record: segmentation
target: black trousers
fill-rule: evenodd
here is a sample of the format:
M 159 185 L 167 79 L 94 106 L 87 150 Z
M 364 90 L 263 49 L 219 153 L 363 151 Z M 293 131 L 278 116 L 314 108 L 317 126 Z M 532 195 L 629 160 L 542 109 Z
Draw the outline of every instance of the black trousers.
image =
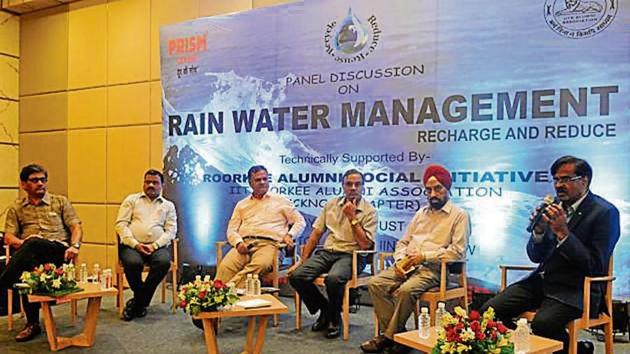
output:
M 169 271 L 170 265 L 170 251 L 166 248 L 160 248 L 148 256 L 142 254 L 134 249 L 122 244 L 119 249 L 119 257 L 123 265 L 126 278 L 134 294 L 134 298 L 138 307 L 148 307 L 157 287 Z M 142 280 L 142 271 L 146 263 L 151 268 L 144 282 Z
M 64 264 L 64 257 L 67 247 L 60 243 L 36 237 L 33 237 L 26 240 L 18 250 L 12 255 L 5 271 L 0 274 L 0 288 L 5 289 L 11 289 L 14 284 L 20 282 L 19 278 L 24 271 L 32 271 L 34 267 L 46 263 L 53 263 L 57 266 Z M 39 315 L 40 303 L 29 303 L 27 297 L 23 296 L 23 305 L 28 323 L 39 323 Z
M 289 277 L 289 282 L 300 295 L 311 314 L 314 314 L 321 310 L 326 317 L 335 324 L 339 324 L 345 285 L 352 276 L 352 255 L 348 253 L 323 250 L 311 257 Z M 312 282 L 323 273 L 328 273 L 325 282 L 325 287 L 328 299 L 325 298 L 314 283 Z M 359 273 L 365 265 L 364 261 L 359 267 Z
M 512 285 L 484 304 L 481 309 L 482 313 L 490 307 L 494 308 L 497 318 L 510 328 L 516 328 L 513 319 L 526 311 L 536 310 L 536 314 L 531 324 L 532 331 L 536 335 L 563 341 L 564 345 L 563 350 L 557 353 L 566 353 L 568 346 L 568 335 L 565 328 L 570 321 L 579 318 L 582 314 L 581 310 L 546 296 L 543 292 L 543 280 L 539 275 L 535 275 L 524 281 Z

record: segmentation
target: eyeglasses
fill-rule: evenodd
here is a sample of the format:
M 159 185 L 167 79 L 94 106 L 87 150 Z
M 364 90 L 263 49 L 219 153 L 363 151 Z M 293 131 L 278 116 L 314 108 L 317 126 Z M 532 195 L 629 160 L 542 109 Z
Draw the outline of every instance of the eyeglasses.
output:
M 563 176 L 561 177 L 553 177 L 551 183 L 556 184 L 565 184 L 571 182 L 576 181 L 584 177 L 585 176 Z
M 427 196 L 431 194 L 431 192 L 440 193 L 445 189 L 443 186 L 439 185 L 436 186 L 432 188 L 430 187 L 425 187 L 424 191 L 423 192 L 424 195 Z
M 28 182 L 35 184 L 39 182 L 46 183 L 47 181 L 47 177 L 35 177 L 31 178 L 28 178 Z

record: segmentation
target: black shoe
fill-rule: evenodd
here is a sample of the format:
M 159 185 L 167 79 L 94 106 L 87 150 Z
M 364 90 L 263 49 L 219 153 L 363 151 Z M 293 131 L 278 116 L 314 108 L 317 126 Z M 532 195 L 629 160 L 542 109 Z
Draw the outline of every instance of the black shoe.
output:
M 136 302 L 135 298 L 132 298 L 128 300 L 125 305 L 125 308 L 129 307 L 130 308 L 134 307 L 136 303 Z
M 315 323 L 312 325 L 311 330 L 315 332 L 316 332 L 322 331 L 328 328 L 329 321 L 328 320 L 326 315 L 323 310 L 320 310 L 320 315 Z
M 587 340 L 579 340 L 577 344 L 577 354 L 593 354 L 594 352 L 594 346 L 592 342 Z
M 361 344 L 360 349 L 365 353 L 380 353 L 386 348 L 391 347 L 394 343 L 393 341 L 383 335 L 376 336 L 372 339 Z
M 139 308 L 135 308 L 135 317 L 140 318 L 145 317 L 147 314 L 147 308 L 145 307 L 137 307 Z
M 328 327 L 327 331 L 326 338 L 331 339 L 338 338 L 341 334 L 341 326 L 339 321 L 339 323 L 335 323 L 331 322 Z
M 36 336 L 41 333 L 41 328 L 39 324 L 37 323 L 27 323 L 23 329 L 16 335 L 15 340 L 18 342 L 24 342 L 28 341 L 32 339 Z
M 133 298 L 129 300 L 128 300 L 123 311 L 121 318 L 125 321 L 129 321 L 133 320 L 136 316 L 137 314 L 136 303 L 134 299 Z
M 396 343 L 394 345 L 390 347 L 385 349 L 382 354 L 405 354 L 409 353 L 410 350 L 411 349 L 403 345 Z

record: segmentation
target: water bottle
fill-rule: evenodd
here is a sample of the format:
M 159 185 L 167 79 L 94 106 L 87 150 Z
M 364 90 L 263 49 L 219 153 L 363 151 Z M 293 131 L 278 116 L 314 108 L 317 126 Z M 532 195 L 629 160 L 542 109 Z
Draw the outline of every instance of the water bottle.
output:
M 81 263 L 79 273 L 79 282 L 82 283 L 87 283 L 88 279 L 88 274 L 87 267 L 86 263 Z
M 93 283 L 100 283 L 100 278 L 101 274 L 100 265 L 97 263 L 96 262 L 93 266 Z
M 420 338 L 426 339 L 429 338 L 430 332 L 430 316 L 427 307 L 422 307 L 421 309 L 421 313 L 419 317 L 419 334 Z
M 254 274 L 253 277 L 253 295 L 259 296 L 260 294 L 261 296 L 261 282 L 259 278 L 258 274 Z
M 438 328 L 442 328 L 442 317 L 446 314 L 445 303 L 441 302 L 439 302 L 438 305 L 438 307 L 435 314 L 435 326 Z
M 524 317 L 518 320 L 516 330 L 513 332 L 512 337 L 515 349 L 515 354 L 523 354 L 528 352 L 530 348 L 530 333 L 527 321 Z
M 248 295 L 254 295 L 254 291 L 253 280 L 252 274 L 247 274 L 246 285 L 246 290 L 245 294 Z

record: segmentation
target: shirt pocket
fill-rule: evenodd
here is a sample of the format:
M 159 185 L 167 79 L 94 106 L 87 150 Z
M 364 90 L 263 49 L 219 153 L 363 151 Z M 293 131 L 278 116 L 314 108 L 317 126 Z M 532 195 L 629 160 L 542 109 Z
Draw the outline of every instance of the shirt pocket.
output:
M 53 210 L 46 210 L 44 217 L 41 221 L 42 228 L 46 229 L 51 232 L 59 232 L 63 231 L 64 225 L 63 227 L 63 222 L 62 217 L 59 213 Z
M 166 208 L 162 206 L 159 206 L 161 207 L 155 209 L 152 216 L 153 220 L 156 224 L 163 225 L 165 223 L 167 215 L 168 212 Z

